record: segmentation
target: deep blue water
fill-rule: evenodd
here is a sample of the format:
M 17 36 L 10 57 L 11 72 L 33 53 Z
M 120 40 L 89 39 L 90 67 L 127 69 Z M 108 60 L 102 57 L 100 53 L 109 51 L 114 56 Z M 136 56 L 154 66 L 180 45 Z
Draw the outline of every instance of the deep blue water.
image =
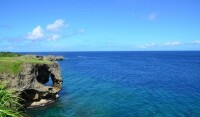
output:
M 193 52 L 187 51 L 189 52 L 80 52 L 34 53 L 36 54 L 45 55 L 49 54 L 58 55 L 62 55 L 67 59 L 59 62 L 62 71 L 62 77 L 64 82 L 62 91 L 59 93 L 60 97 L 54 104 L 41 108 L 29 110 L 28 113 L 37 117 L 200 117 L 200 52 Z

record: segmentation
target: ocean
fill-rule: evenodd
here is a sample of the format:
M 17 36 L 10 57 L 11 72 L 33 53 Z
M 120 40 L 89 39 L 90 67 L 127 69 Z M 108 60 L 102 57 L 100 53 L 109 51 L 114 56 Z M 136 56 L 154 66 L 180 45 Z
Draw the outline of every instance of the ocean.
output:
M 32 53 L 39 55 L 61 55 L 65 57 L 64 61 L 59 61 L 63 82 L 63 87 L 59 94 L 60 98 L 54 103 L 45 107 L 27 110 L 27 113 L 35 117 L 200 117 L 200 51 L 145 51 L 147 52 L 138 51 L 132 52 L 60 52 Z

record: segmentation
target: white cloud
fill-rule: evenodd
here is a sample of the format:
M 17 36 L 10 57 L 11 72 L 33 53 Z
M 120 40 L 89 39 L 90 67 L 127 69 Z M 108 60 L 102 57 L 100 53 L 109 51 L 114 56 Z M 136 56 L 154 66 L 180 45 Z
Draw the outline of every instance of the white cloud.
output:
M 154 43 L 148 43 L 150 44 L 146 44 L 138 46 L 136 47 L 140 48 L 152 48 L 158 46 Z
M 60 38 L 60 35 L 58 34 L 51 34 L 53 35 L 49 35 L 47 38 L 47 40 L 51 41 L 52 40 L 56 40 Z
M 150 13 L 148 16 L 148 20 L 155 20 L 157 17 L 158 16 L 154 13 Z
M 197 44 L 200 44 L 200 40 L 195 40 L 191 43 Z
M 171 41 L 171 42 L 157 43 L 150 43 L 142 45 L 137 46 L 135 47 L 142 48 L 152 48 L 159 47 L 163 47 L 176 46 L 183 45 L 184 43 L 177 41 Z
M 31 31 L 33 32 L 29 32 L 25 37 L 27 39 L 34 41 L 42 39 L 44 40 L 53 41 L 58 40 L 58 39 L 62 37 L 60 36 L 64 37 L 62 33 L 60 31 L 62 28 L 68 26 L 68 24 L 66 24 L 65 25 L 64 20 L 60 19 L 57 19 L 54 23 L 50 24 L 49 24 L 45 27 L 47 28 L 43 30 L 41 26 L 38 26 Z M 86 31 L 84 28 L 80 28 L 82 29 L 76 30 L 71 34 L 69 36 L 77 35 L 82 34 Z
M 46 30 L 51 31 L 59 31 L 61 27 L 62 27 L 66 24 L 64 24 L 64 20 L 60 19 L 57 19 L 54 23 L 50 24 L 49 23 L 46 27 Z
M 40 39 L 44 37 L 43 30 L 41 27 L 42 26 L 38 26 L 31 31 L 33 32 L 29 32 L 26 37 L 27 38 L 31 40 L 35 40 Z
M 56 40 L 60 38 L 60 34 L 52 34 L 46 31 L 46 32 L 42 30 L 44 29 L 41 28 L 41 26 L 37 26 L 37 27 L 33 29 L 33 31 L 28 33 L 26 37 L 27 39 L 34 40 L 45 39 L 50 41 L 51 40 Z M 45 32 L 45 34 L 43 33 Z
M 183 44 L 182 43 L 178 41 L 174 41 L 170 42 L 167 42 L 163 43 L 163 46 L 175 46 Z

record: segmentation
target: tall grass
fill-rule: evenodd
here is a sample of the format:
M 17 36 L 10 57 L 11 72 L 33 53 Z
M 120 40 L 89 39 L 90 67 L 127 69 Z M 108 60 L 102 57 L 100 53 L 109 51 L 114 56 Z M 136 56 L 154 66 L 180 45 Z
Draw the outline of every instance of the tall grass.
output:
M 19 111 L 22 109 L 22 105 L 19 103 L 17 102 L 21 99 L 18 96 L 14 95 L 14 92 L 10 90 L 7 89 L 4 85 L 0 84 L 0 117 L 23 117 L 23 115 L 24 115 L 22 111 Z

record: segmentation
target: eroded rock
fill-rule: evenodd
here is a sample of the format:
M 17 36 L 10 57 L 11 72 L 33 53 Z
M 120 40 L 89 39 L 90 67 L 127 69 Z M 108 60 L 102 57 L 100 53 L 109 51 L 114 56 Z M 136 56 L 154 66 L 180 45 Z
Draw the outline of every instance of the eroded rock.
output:
M 34 107 L 43 106 L 54 101 L 55 99 L 59 97 L 58 94 L 62 87 L 62 79 L 60 71 L 60 67 L 58 63 L 54 61 L 49 64 L 42 64 L 24 63 L 22 66 L 23 69 L 19 74 L 15 75 L 4 73 L 0 74 L 0 79 L 1 81 L 5 81 L 7 82 L 7 86 L 13 90 L 15 90 L 24 100 L 24 102 L 21 102 L 25 105 L 24 106 L 29 108 Z M 53 83 L 52 86 L 45 86 L 45 84 L 50 80 L 52 80 Z

